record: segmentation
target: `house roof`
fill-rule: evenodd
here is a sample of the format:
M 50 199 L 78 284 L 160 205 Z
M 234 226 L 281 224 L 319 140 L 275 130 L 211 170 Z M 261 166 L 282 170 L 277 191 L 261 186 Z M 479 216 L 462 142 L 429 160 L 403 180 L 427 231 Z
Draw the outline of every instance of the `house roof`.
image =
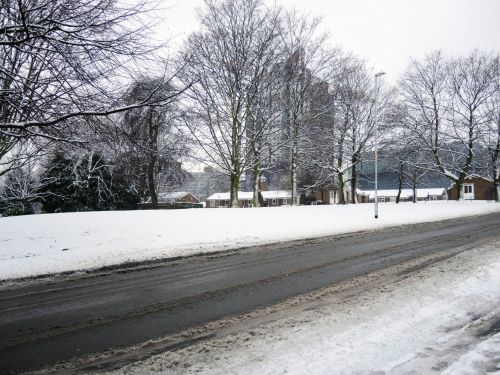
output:
M 264 199 L 277 199 L 290 198 L 293 196 L 292 195 L 291 191 L 283 190 L 279 190 L 275 191 L 262 191 L 261 193 Z
M 178 199 L 180 199 L 186 196 L 187 195 L 192 195 L 195 199 L 199 201 L 197 197 L 195 197 L 192 193 L 186 192 L 168 192 L 164 193 L 159 193 L 158 196 L 158 201 L 164 203 L 169 203 L 173 202 Z M 149 198 L 143 203 L 151 203 L 151 198 Z
M 466 175 L 465 179 L 469 179 L 476 178 L 485 180 L 491 182 L 493 182 L 493 180 L 489 178 L 482 176 L 481 176 L 477 174 L 471 174 L 467 176 Z
M 438 196 L 446 194 L 446 189 L 442 188 L 423 188 L 421 189 L 417 189 L 417 198 L 425 198 L 429 196 Z M 378 190 L 378 197 L 397 197 L 399 190 L 397 189 L 384 189 L 382 190 Z M 413 196 L 413 189 L 402 189 L 400 198 L 407 199 Z M 369 196 L 370 199 L 374 199 L 375 195 L 375 190 L 358 190 L 358 193 L 362 195 Z
M 164 199 L 178 199 L 190 194 L 192 194 L 188 192 L 165 192 L 167 193 L 162 193 L 158 194 L 158 198 L 163 200 Z
M 482 176 L 475 174 L 469 174 L 471 175 L 467 175 L 464 179 L 464 182 L 467 182 L 467 180 L 476 178 L 477 179 L 481 179 L 492 183 L 494 182 L 492 179 Z M 455 186 L 455 182 L 452 182 L 448 188 L 449 189 L 453 188 Z
M 261 193 L 264 199 L 276 199 L 291 198 L 291 192 L 289 191 L 277 190 L 279 191 L 262 191 Z M 230 192 L 225 192 L 223 193 L 217 193 L 213 194 L 206 199 L 208 200 L 230 200 Z M 253 192 L 238 191 L 238 200 L 249 200 L 253 199 Z
M 230 192 L 225 192 L 223 193 L 215 193 L 208 197 L 207 200 L 229 200 L 230 198 Z M 253 192 L 246 192 L 240 191 L 239 190 L 238 195 L 239 200 L 253 199 Z

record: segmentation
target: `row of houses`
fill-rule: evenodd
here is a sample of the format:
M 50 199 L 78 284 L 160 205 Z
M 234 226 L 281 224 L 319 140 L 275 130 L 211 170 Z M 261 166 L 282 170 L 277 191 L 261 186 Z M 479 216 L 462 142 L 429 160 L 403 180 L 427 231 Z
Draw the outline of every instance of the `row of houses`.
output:
M 416 189 L 415 193 L 412 189 L 402 189 L 400 194 L 398 189 L 386 189 L 377 191 L 379 202 L 396 202 L 399 193 L 399 200 L 403 202 L 407 201 L 410 202 L 414 200 L 414 196 L 416 192 L 416 201 L 423 201 L 446 200 L 448 199 L 448 195 L 446 189 L 442 188 L 426 188 L 422 189 Z M 359 195 L 358 202 L 375 202 L 375 191 L 359 191 Z
M 277 191 L 261 191 L 261 201 L 264 206 L 271 207 L 290 205 L 292 196 L 290 191 L 281 190 Z M 308 196 L 303 195 L 300 203 L 307 204 L 338 204 L 338 192 L 335 190 L 323 190 L 318 192 L 314 192 Z M 433 189 L 417 189 L 417 200 L 421 201 L 444 200 L 448 199 L 447 191 L 443 188 L 437 188 Z M 210 208 L 220 208 L 229 207 L 230 203 L 230 192 L 212 194 L 206 200 L 205 207 Z M 253 192 L 249 191 L 238 191 L 239 208 L 248 208 L 253 206 Z M 378 196 L 379 202 L 396 202 L 396 198 L 398 194 L 398 190 L 378 190 Z M 374 202 L 376 192 L 368 190 L 357 190 L 358 202 L 363 203 Z M 190 193 L 185 192 L 176 194 L 175 202 L 187 202 L 191 203 L 196 198 Z M 413 201 L 413 190 L 409 189 L 402 189 L 400 197 L 400 201 Z M 161 209 L 163 202 L 159 204 Z M 173 203 L 170 199 L 168 203 Z
M 171 192 L 171 193 L 158 194 L 159 208 L 168 208 L 170 204 L 179 203 L 200 203 L 199 199 L 189 192 Z M 291 191 L 280 190 L 276 191 L 261 191 L 261 200 L 264 205 L 269 207 L 287 205 L 291 205 Z M 224 193 L 215 193 L 206 199 L 206 207 L 208 208 L 229 207 L 230 195 L 229 191 Z M 252 207 L 253 197 L 253 192 L 240 191 L 238 194 L 239 203 L 239 207 L 243 208 Z M 149 201 L 144 203 L 140 204 L 140 208 L 151 208 L 151 202 Z
M 492 180 L 478 176 L 471 176 L 466 178 L 462 186 L 460 195 L 462 200 L 495 200 L 495 186 Z M 457 190 L 454 182 L 448 189 L 442 188 L 420 188 L 416 189 L 416 201 L 453 200 L 457 200 Z M 398 189 L 383 189 L 378 191 L 378 202 L 396 202 L 398 194 L 400 195 L 400 201 L 413 201 L 414 192 L 413 189 L 402 189 L 400 194 Z M 339 191 L 334 188 L 328 189 L 310 192 L 310 196 L 314 201 L 326 204 L 339 204 Z M 357 189 L 356 194 L 357 201 L 361 203 L 375 202 L 375 190 L 365 190 Z M 344 192 L 344 199 L 349 202 L 352 201 L 352 192 L 348 190 Z
M 383 189 L 377 191 L 378 199 L 379 202 L 396 202 L 399 194 L 399 201 L 403 202 L 408 201 L 413 201 L 414 193 L 413 189 L 402 189 L 400 193 L 398 189 Z M 448 196 L 446 189 L 442 188 L 425 188 L 416 190 L 416 200 L 419 201 L 447 200 Z M 311 193 L 315 200 L 327 204 L 339 204 L 339 195 L 337 190 L 324 190 L 322 191 Z M 375 190 L 365 190 L 357 189 L 356 193 L 358 203 L 367 203 L 375 201 Z M 352 201 L 352 195 L 350 191 L 345 192 L 345 199 L 348 201 Z
M 461 195 L 463 200 L 495 200 L 495 187 L 493 181 L 477 176 L 472 176 L 466 179 L 462 187 Z M 447 189 L 443 188 L 422 188 L 416 189 L 416 201 L 456 200 L 458 195 L 454 184 Z M 327 188 L 316 191 L 312 191 L 308 194 L 304 194 L 301 198 L 301 204 L 339 204 L 339 191 L 334 188 Z M 292 196 L 291 191 L 285 190 L 277 190 L 275 191 L 262 191 L 260 199 L 264 206 L 271 207 L 290 205 Z M 397 189 L 378 190 L 378 201 L 382 203 L 387 202 L 396 202 L 399 193 L 400 202 L 413 201 L 414 195 L 413 189 L 402 189 L 401 192 Z M 199 203 L 198 199 L 192 194 L 188 192 L 176 192 L 159 195 L 160 209 L 162 204 L 179 202 L 192 203 Z M 205 207 L 210 208 L 230 207 L 230 192 L 212 194 L 206 200 Z M 358 203 L 369 203 L 375 201 L 375 190 L 358 190 L 356 194 Z M 243 208 L 252 207 L 253 197 L 253 192 L 243 191 L 238 193 L 239 207 Z M 344 192 L 346 201 L 352 201 L 352 192 Z
M 286 205 L 291 205 L 292 192 L 284 190 L 280 190 L 276 191 L 261 191 L 261 199 L 265 206 L 270 207 L 274 207 Z M 216 193 L 207 198 L 206 203 L 206 207 L 208 208 L 229 207 L 230 193 L 226 192 L 227 193 Z M 253 197 L 253 192 L 246 192 L 238 192 L 239 207 L 243 208 L 252 207 Z

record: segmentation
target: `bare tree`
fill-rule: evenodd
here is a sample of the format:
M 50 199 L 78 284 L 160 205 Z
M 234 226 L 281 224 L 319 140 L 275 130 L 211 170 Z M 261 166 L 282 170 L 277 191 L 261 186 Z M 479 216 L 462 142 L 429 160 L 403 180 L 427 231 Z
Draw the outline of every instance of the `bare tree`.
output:
M 500 203 L 500 57 L 497 55 L 493 62 L 494 66 L 494 78 L 493 83 L 494 89 L 494 93 L 488 101 L 488 125 L 483 137 L 482 142 L 487 151 L 487 155 L 488 159 L 486 163 L 488 167 L 488 174 L 493 180 L 495 187 L 495 200 Z
M 391 148 L 389 148 L 388 156 L 393 160 L 390 161 L 393 168 L 389 167 L 389 170 L 395 170 L 398 174 L 398 194 L 396 198 L 396 203 L 400 203 L 401 192 L 404 185 L 405 185 L 411 188 L 413 193 L 412 198 L 413 203 L 417 203 L 417 188 L 422 181 L 427 175 L 429 171 L 420 167 L 428 160 L 429 156 L 422 152 L 422 148 L 419 144 L 418 139 L 412 138 L 411 135 L 405 136 L 409 133 L 404 133 L 402 134 L 401 142 L 393 143 Z
M 463 181 L 471 169 L 479 142 L 487 129 L 489 112 L 486 105 L 494 93 L 495 88 L 493 84 L 495 77 L 494 64 L 490 56 L 476 51 L 466 57 L 453 60 L 450 65 L 449 91 L 450 99 L 450 123 L 452 127 L 451 139 L 462 145 L 459 150 L 452 153 L 455 169 L 455 181 L 457 192 L 457 196 L 461 196 Z
M 32 159 L 19 167 L 12 169 L 5 177 L 5 182 L 0 192 L 0 201 L 3 201 L 4 208 L 11 208 L 19 206 L 23 213 L 32 213 L 32 205 L 36 202 L 42 201 L 49 193 L 43 190 L 53 180 L 43 175 L 40 170 L 36 170 L 37 163 Z
M 275 168 L 276 162 L 275 154 L 279 152 L 286 145 L 287 140 L 282 137 L 283 128 L 281 122 L 284 108 L 281 101 L 281 92 L 285 84 L 283 78 L 283 66 L 282 61 L 277 61 L 264 75 L 254 103 L 250 112 L 249 121 L 249 125 L 247 128 L 247 136 L 251 146 L 250 165 L 250 172 L 251 176 L 253 195 L 253 206 L 258 208 L 261 204 L 260 187 L 261 187 L 262 175 L 263 171 L 269 171 Z M 275 49 L 277 59 L 282 58 L 278 48 Z M 276 47 L 280 47 L 278 38 Z
M 382 148 L 386 150 L 385 161 L 387 164 L 387 170 L 398 174 L 398 194 L 396 198 L 396 203 L 400 203 L 401 193 L 404 185 L 408 185 L 413 191 L 413 202 L 417 204 L 417 187 L 423 180 L 427 176 L 429 171 L 426 167 L 429 160 L 433 157 L 422 144 L 422 140 L 410 125 L 411 119 L 407 118 L 408 110 L 405 103 L 396 101 L 389 106 L 385 116 L 387 129 L 386 135 L 382 140 Z
M 373 149 L 375 137 L 375 118 L 379 117 L 379 133 L 382 133 L 385 128 L 382 114 L 391 98 L 390 92 L 383 92 L 381 86 L 375 87 L 375 82 L 366 66 L 365 62 L 359 61 L 353 64 L 352 72 L 348 76 L 348 86 L 343 105 L 347 118 L 350 119 L 350 130 L 347 135 L 347 154 L 348 158 L 346 163 L 349 167 L 349 171 L 351 198 L 351 203 L 358 203 L 356 193 L 358 185 L 358 167 L 365 156 L 369 154 Z M 377 106 L 375 107 L 374 96 L 378 95 Z M 376 93 L 375 90 L 382 91 Z
M 423 147 L 432 154 L 432 159 L 428 161 L 427 168 L 445 176 L 455 183 L 457 191 L 457 197 L 461 197 L 463 181 L 470 171 L 473 165 L 475 150 L 486 129 L 488 118 L 487 103 L 494 93 L 494 65 L 491 56 L 475 51 L 468 56 L 447 61 L 440 52 L 435 52 L 427 56 L 423 62 L 413 61 L 403 78 L 401 85 L 404 99 L 407 105 L 409 122 L 422 141 Z
M 178 125 L 182 116 L 176 101 L 172 100 L 162 105 L 149 105 L 127 111 L 123 117 L 121 128 L 125 137 L 125 144 L 120 152 L 125 153 L 131 169 L 135 169 L 136 177 L 139 181 L 143 180 L 144 188 L 139 188 L 140 192 L 147 191 L 153 208 L 158 208 L 158 190 L 166 187 L 173 182 L 179 185 L 182 184 L 181 159 L 187 152 L 187 143 L 185 135 L 178 130 Z M 144 100 L 152 91 L 156 91 L 153 97 L 154 101 L 156 95 L 162 98 L 175 96 L 171 93 L 176 91 L 169 81 L 162 78 L 141 77 L 131 87 L 126 96 L 126 102 L 132 103 Z
M 119 100 L 127 84 L 125 73 L 137 63 L 147 64 L 146 58 L 154 55 L 148 34 L 151 24 L 146 18 L 151 9 L 144 1 L 131 6 L 112 0 L 2 0 L 0 10 L 0 162 L 3 168 L 2 173 L 19 164 L 20 159 L 29 158 L 31 154 L 24 151 L 43 148 L 45 141 L 79 141 L 82 133 L 78 128 L 92 126 L 95 131 L 99 130 L 91 119 L 97 116 L 103 116 L 172 99 L 148 96 L 137 102 L 124 104 Z
M 230 207 L 238 207 L 238 191 L 242 175 L 252 164 L 252 145 L 252 141 L 261 136 L 262 132 L 255 127 L 259 124 L 251 119 L 258 105 L 258 96 L 265 78 L 269 77 L 268 73 L 276 56 L 276 41 L 280 34 L 279 10 L 266 8 L 260 0 L 232 0 L 218 1 L 206 0 L 204 9 L 201 15 L 202 31 L 192 34 L 187 44 L 185 60 L 187 64 L 185 76 L 196 81 L 189 91 L 188 107 L 192 115 L 189 126 L 193 135 L 204 152 L 207 164 L 214 166 L 228 175 L 230 180 Z
M 102 209 L 105 202 L 111 201 L 113 196 L 111 175 L 112 173 L 112 166 L 111 161 L 98 152 L 92 150 L 87 153 L 80 155 L 80 157 L 75 157 L 75 163 L 73 167 L 73 175 L 74 177 L 73 186 L 77 189 L 85 192 L 85 206 L 89 209 Z
M 426 56 L 423 62 L 413 60 L 403 77 L 400 84 L 402 100 L 405 104 L 405 120 L 412 130 L 423 142 L 425 146 L 432 154 L 432 159 L 428 161 L 426 167 L 431 170 L 435 165 L 443 165 L 442 160 L 441 147 L 444 130 L 444 121 L 446 114 L 446 86 L 448 74 L 446 63 L 442 53 L 438 51 Z M 442 172 L 449 178 L 454 177 L 453 173 L 443 168 Z
M 330 65 L 335 59 L 338 51 L 329 47 L 328 42 L 329 34 L 319 32 L 320 19 L 300 15 L 293 11 L 286 16 L 285 23 L 285 50 L 288 57 L 286 69 L 286 79 L 288 83 L 284 91 L 283 100 L 285 109 L 284 124 L 289 142 L 288 149 L 289 157 L 290 185 L 292 193 L 292 205 L 299 205 L 298 176 L 302 156 L 306 147 L 312 143 L 309 141 L 310 131 L 307 127 L 316 118 L 328 110 L 328 105 L 320 106 L 314 104 L 315 99 L 323 96 L 328 87 L 325 83 L 328 76 Z
M 319 141 L 322 150 L 316 157 L 316 163 L 323 181 L 328 181 L 336 186 L 338 190 L 338 201 L 343 204 L 347 202 L 346 191 L 351 190 L 351 203 L 357 203 L 357 196 L 356 192 L 358 184 L 357 180 L 359 163 L 369 155 L 373 146 L 374 134 L 374 83 L 370 73 L 364 62 L 350 55 L 346 55 L 333 65 L 331 76 L 328 111 L 329 115 L 318 131 L 321 135 Z M 386 106 L 389 96 L 385 94 L 377 108 L 380 113 Z M 345 187 L 349 182 L 350 188 Z

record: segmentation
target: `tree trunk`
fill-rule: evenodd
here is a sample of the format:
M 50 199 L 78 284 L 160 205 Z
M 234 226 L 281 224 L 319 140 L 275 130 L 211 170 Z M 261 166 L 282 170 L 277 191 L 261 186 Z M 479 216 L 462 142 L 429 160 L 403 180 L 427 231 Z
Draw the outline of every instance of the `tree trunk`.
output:
M 238 174 L 232 173 L 230 176 L 230 207 L 233 208 L 238 208 L 239 206 L 238 192 L 239 188 L 240 177 Z
M 153 111 L 154 110 L 150 109 L 149 116 L 149 159 L 147 169 L 147 177 L 149 194 L 151 199 L 151 204 L 153 209 L 158 209 L 158 200 L 156 188 L 155 177 L 155 169 L 157 158 L 157 151 L 158 143 L 157 145 L 158 135 L 158 128 L 157 124 L 155 124 Z
M 351 187 L 351 203 L 354 204 L 358 203 L 357 194 L 356 192 L 357 188 L 357 179 L 356 175 L 357 171 L 356 170 L 357 158 L 355 155 L 352 160 L 351 175 L 351 179 L 350 183 Z
M 87 165 L 87 169 L 86 171 L 87 175 L 85 184 L 86 192 L 86 205 L 87 209 L 91 209 L 90 198 L 91 200 L 90 193 L 90 182 L 91 174 L 92 156 L 93 152 L 90 152 L 88 156 Z
M 294 141 L 294 143 L 291 155 L 291 185 L 292 201 L 292 205 L 294 206 L 299 205 L 300 201 L 300 198 L 298 194 L 297 170 L 298 168 L 298 146 L 296 141 Z
M 339 204 L 344 204 L 346 203 L 345 199 L 344 188 L 345 187 L 344 184 L 343 174 L 342 173 L 338 173 L 338 196 Z
M 500 203 L 500 159 L 499 161 L 500 155 L 500 113 L 497 122 L 497 139 L 496 146 L 493 153 L 492 158 L 493 172 L 495 188 L 495 201 Z
M 148 184 L 149 196 L 150 194 L 152 208 L 157 209 L 158 207 L 158 198 L 157 196 L 154 175 L 154 168 L 156 161 L 156 159 L 152 152 L 150 155 L 150 159 L 148 165 Z
M 396 202 L 397 204 L 400 203 L 400 199 L 402 191 L 403 182 L 404 178 L 403 174 L 404 170 L 404 166 L 402 162 L 401 161 L 400 166 L 398 180 L 398 193 L 396 198 Z
M 456 199 L 458 202 L 462 197 L 463 199 L 462 192 L 462 184 L 459 180 L 455 182 L 457 198 Z
M 498 135 L 499 139 L 498 139 L 495 151 L 492 157 L 492 162 L 493 168 L 492 172 L 493 176 L 493 180 L 495 188 L 495 200 L 496 202 L 500 202 L 500 164 L 498 158 L 499 160 L 500 154 L 500 124 L 499 127 L 499 133 Z
M 253 199 L 252 201 L 253 207 L 260 207 L 259 193 L 260 189 L 260 163 L 256 162 L 253 169 L 253 175 L 254 179 L 253 184 Z
M 496 202 L 500 202 L 500 165 L 498 166 L 497 167 L 498 159 L 498 158 L 500 154 L 500 138 L 497 144 L 497 152 L 493 159 L 494 164 L 493 173 L 493 178 L 495 189 L 495 200 Z
M 31 208 L 29 202 L 24 199 L 21 202 L 21 204 L 23 208 L 23 214 L 30 214 L 31 212 Z
M 351 187 L 351 203 L 356 205 L 357 201 L 357 196 L 356 192 L 357 186 L 357 179 L 356 172 L 357 174 L 356 168 L 358 161 L 358 154 L 356 151 L 357 143 L 356 130 L 356 129 L 353 125 L 352 132 L 352 146 L 351 169 L 351 179 L 350 183 Z M 352 116 L 353 118 L 354 120 L 354 116 Z
M 413 191 L 413 203 L 417 203 L 417 184 L 414 182 L 412 187 Z

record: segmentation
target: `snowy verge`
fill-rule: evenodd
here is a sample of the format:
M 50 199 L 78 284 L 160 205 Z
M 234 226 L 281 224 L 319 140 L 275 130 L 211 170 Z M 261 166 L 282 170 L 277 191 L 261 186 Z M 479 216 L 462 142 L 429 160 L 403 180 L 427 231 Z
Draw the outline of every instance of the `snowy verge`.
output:
M 284 318 L 271 320 L 259 325 L 237 330 L 232 333 L 173 352 L 167 352 L 127 366 L 112 374 L 275 374 L 279 373 L 298 374 L 441 374 L 499 373 L 500 367 L 500 337 L 498 331 L 498 320 L 500 316 L 500 241 L 496 240 L 434 264 L 394 281 L 376 285 L 368 284 L 365 290 L 343 298 L 337 294 L 323 297 L 321 303 L 290 312 Z
M 476 373 L 500 373 L 500 333 L 497 333 L 480 343 L 462 356 L 448 368 L 444 371 L 442 375 L 462 374 L 464 375 Z
M 419 202 L 421 203 L 380 204 L 380 219 L 373 219 L 373 204 L 366 204 L 339 206 L 318 206 L 280 207 L 253 209 L 206 209 L 69 213 L 0 218 L 0 280 L 98 268 L 124 263 L 183 256 L 262 244 L 377 229 L 393 226 L 442 220 L 496 212 L 500 212 L 500 204 L 489 202 Z

